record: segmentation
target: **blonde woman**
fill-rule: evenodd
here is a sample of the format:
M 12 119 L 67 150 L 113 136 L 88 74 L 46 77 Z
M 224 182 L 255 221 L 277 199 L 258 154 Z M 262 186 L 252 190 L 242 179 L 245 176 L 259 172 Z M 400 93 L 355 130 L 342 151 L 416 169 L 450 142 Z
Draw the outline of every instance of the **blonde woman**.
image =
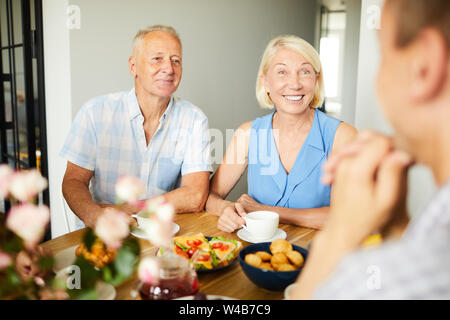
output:
M 313 228 L 320 229 L 326 220 L 330 203 L 331 187 L 321 184 L 322 165 L 329 155 L 354 138 L 357 132 L 354 127 L 331 117 L 317 109 L 323 102 L 323 77 L 321 63 L 317 52 L 310 44 L 296 36 L 281 36 L 270 41 L 263 55 L 257 78 L 256 97 L 262 108 L 273 109 L 270 114 L 240 125 L 227 149 L 226 154 L 211 181 L 209 197 L 206 206 L 207 212 L 219 216 L 218 228 L 227 232 L 233 232 L 245 223 L 243 216 L 251 211 L 266 210 L 279 212 L 280 222 Z M 240 178 L 248 167 L 248 194 L 243 194 L 235 203 L 224 200 Z

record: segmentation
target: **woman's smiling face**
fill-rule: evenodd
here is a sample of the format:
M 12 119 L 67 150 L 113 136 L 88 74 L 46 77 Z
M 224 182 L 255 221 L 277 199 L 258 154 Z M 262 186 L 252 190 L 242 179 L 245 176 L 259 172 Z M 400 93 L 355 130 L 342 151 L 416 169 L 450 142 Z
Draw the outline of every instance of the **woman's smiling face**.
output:
M 300 114 L 309 108 L 314 96 L 317 79 L 317 75 L 311 63 L 307 60 L 298 52 L 294 50 L 286 48 L 279 48 L 270 62 L 266 73 L 262 75 L 263 83 L 266 91 L 275 105 L 277 110 L 283 112 L 293 114 Z

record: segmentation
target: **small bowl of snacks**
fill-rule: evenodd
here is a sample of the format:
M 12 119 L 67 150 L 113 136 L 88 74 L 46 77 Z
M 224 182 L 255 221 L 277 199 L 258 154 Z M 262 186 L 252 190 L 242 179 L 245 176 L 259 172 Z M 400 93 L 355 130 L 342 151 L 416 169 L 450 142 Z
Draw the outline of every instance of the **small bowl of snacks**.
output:
M 279 239 L 272 242 L 258 243 L 247 246 L 240 251 L 239 256 L 239 261 L 242 268 L 247 277 L 256 285 L 265 289 L 275 291 L 282 291 L 296 280 L 301 271 L 308 254 L 308 250 L 298 246 L 294 245 L 283 239 Z

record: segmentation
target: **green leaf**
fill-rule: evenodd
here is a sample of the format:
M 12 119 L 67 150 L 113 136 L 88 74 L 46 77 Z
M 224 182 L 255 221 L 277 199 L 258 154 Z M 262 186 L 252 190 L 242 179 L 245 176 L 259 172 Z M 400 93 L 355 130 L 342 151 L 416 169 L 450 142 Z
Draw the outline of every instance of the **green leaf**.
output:
M 24 248 L 23 244 L 23 240 L 19 237 L 15 235 L 10 234 L 8 238 L 2 245 L 2 251 L 12 254 L 17 254 Z
M 91 251 L 92 246 L 97 238 L 94 232 L 91 228 L 88 228 L 83 237 L 83 242 L 86 247 L 88 251 Z
M 105 266 L 100 270 L 102 271 L 103 279 L 105 282 L 110 283 L 113 281 L 113 273 L 111 269 L 109 264 Z
M 234 252 L 231 252 L 226 258 L 226 260 L 231 261 L 229 260 L 234 260 L 235 254 L 234 256 Z
M 82 289 L 95 287 L 96 280 L 100 278 L 100 272 L 96 270 L 94 266 L 82 256 L 78 256 L 74 263 L 74 264 L 79 266 L 80 267 L 81 279 L 81 287 Z
M 179 243 L 177 242 L 175 242 L 173 243 L 185 252 L 187 252 L 189 249 L 186 247 L 185 247 Z
M 134 271 L 136 260 L 136 256 L 130 247 L 123 246 L 119 251 L 114 262 L 114 265 L 119 274 L 126 278 L 127 277 L 131 276 Z
M 13 266 L 9 266 L 6 270 L 7 279 L 12 286 L 18 286 L 22 281 L 20 277 L 16 272 Z
M 215 251 L 213 250 L 211 250 L 210 253 L 213 261 L 212 262 L 212 266 L 215 267 L 219 264 L 220 260 L 217 256 Z
M 76 300 L 97 300 L 98 298 L 97 292 L 95 287 L 91 288 L 89 288 L 78 290 L 69 290 L 69 295 L 71 299 Z
M 46 271 L 52 269 L 54 262 L 54 258 L 51 256 L 42 256 L 38 261 L 38 265 L 41 270 Z
M 124 240 L 122 247 L 126 247 L 130 249 L 136 256 L 139 256 L 140 252 L 140 247 L 139 243 L 137 239 L 132 237 L 129 237 Z

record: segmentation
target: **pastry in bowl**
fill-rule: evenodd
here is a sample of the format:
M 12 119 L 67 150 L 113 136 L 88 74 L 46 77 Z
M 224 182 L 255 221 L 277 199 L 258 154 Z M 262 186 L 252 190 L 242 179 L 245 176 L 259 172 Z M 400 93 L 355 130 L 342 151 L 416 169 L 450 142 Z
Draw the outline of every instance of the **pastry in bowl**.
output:
M 269 244 L 270 253 L 265 251 L 259 251 L 254 253 L 250 253 L 245 256 L 244 261 L 254 267 L 261 268 L 266 270 L 287 271 L 293 271 L 303 266 L 304 259 L 301 253 L 293 249 L 292 244 L 287 241 L 283 239 L 278 239 Z
M 301 271 L 308 254 L 307 250 L 301 247 L 291 244 L 285 240 L 282 241 L 276 240 L 276 242 L 257 243 L 247 246 L 240 251 L 239 256 L 240 265 L 248 278 L 256 285 L 268 290 L 281 291 L 296 280 Z

